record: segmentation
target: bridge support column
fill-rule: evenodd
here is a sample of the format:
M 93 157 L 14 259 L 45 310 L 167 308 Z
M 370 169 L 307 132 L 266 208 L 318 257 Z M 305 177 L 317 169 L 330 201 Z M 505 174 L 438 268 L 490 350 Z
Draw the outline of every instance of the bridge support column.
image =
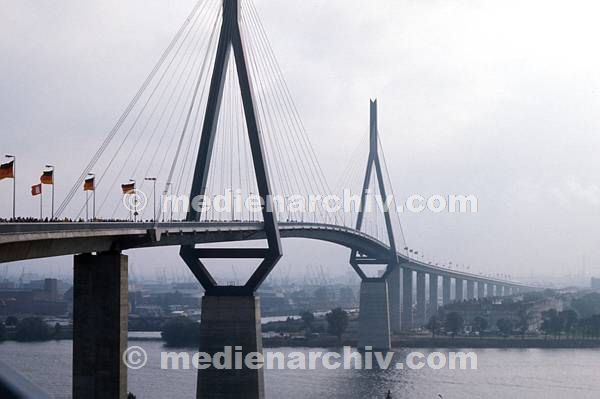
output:
M 426 281 L 424 272 L 417 272 L 417 294 L 416 315 L 414 325 L 416 327 L 422 327 L 426 322 Z
M 464 283 L 463 285 L 464 280 L 462 279 L 456 278 L 455 281 L 455 301 L 458 302 L 462 302 L 464 299 Z
M 485 297 L 485 286 L 483 282 L 479 281 L 477 283 L 477 295 L 478 299 L 481 299 Z
M 390 325 L 391 331 L 396 333 L 401 331 L 401 293 L 400 295 L 401 287 L 401 267 L 395 267 L 391 272 L 388 278 L 389 308 Z
M 212 356 L 228 347 L 234 352 L 241 353 L 244 360 L 248 353 L 262 353 L 262 345 L 260 307 L 260 299 L 255 296 L 209 296 L 205 295 L 202 299 L 202 308 L 200 330 L 200 344 L 199 351 L 208 353 Z M 262 368 L 256 370 L 250 369 L 242 360 L 242 368 L 218 369 L 211 367 L 198 370 L 197 381 L 197 398 L 207 398 L 232 399 L 239 398 L 242 392 L 244 398 L 255 399 L 264 399 L 264 377 Z
M 74 256 L 73 324 L 73 355 L 72 372 L 73 376 L 72 393 L 74 399 L 125 399 L 127 395 L 127 369 L 121 358 L 127 347 L 128 297 L 128 257 L 117 252 L 108 252 L 95 255 L 87 254 Z
M 489 292 L 488 296 L 492 296 L 493 297 L 498 296 L 499 292 L 499 289 L 497 285 L 493 284 L 488 284 L 488 292 Z
M 434 274 L 429 274 L 429 298 L 428 319 L 437 314 L 438 306 L 438 292 L 439 276 Z
M 372 347 L 375 350 L 389 350 L 391 346 L 388 295 L 388 285 L 386 280 L 380 279 L 374 280 L 361 281 L 360 294 L 360 301 L 358 335 L 358 348 L 363 349 L 368 346 Z
M 407 268 L 403 268 L 402 283 L 403 283 L 402 292 L 402 317 L 401 324 L 402 330 L 411 330 L 413 327 L 413 271 Z
M 475 282 L 472 280 L 467 280 L 467 299 L 470 300 L 474 299 L 475 297 Z
M 443 306 L 448 305 L 451 301 L 451 278 L 447 276 L 443 276 L 443 293 L 442 291 L 443 299 Z

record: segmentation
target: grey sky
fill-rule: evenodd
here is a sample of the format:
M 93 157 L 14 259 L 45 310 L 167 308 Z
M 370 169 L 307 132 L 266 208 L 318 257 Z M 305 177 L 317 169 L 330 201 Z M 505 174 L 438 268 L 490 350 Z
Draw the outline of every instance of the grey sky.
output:
M 440 261 L 452 261 L 470 265 L 476 270 L 526 275 L 533 273 L 565 273 L 579 268 L 585 254 L 588 266 L 600 274 L 598 245 L 600 206 L 597 109 L 600 105 L 600 57 L 596 48 L 600 30 L 596 20 L 600 6 L 592 1 L 456 1 L 256 0 L 263 21 L 310 136 L 330 180 L 334 182 L 358 141 L 368 133 L 368 98 L 377 96 L 380 102 L 380 130 L 397 195 L 473 194 L 479 197 L 479 214 L 403 214 L 403 223 L 409 245 Z M 65 191 L 117 118 L 191 8 L 194 1 L 34 1 L 0 0 L 0 133 L 0 151 L 19 155 L 19 213 L 36 215 L 37 202 L 28 195 L 28 187 L 37 180 L 45 162 L 57 165 L 58 193 Z M 347 251 L 301 240 L 286 245 L 284 264 L 322 264 L 346 267 Z M 133 262 L 151 268 L 182 264 L 174 251 L 157 253 L 134 251 Z M 1 217 L 10 214 L 10 182 L 0 182 Z M 63 258 L 27 263 L 56 265 L 68 270 L 70 259 Z M 310 246 L 313 259 L 298 256 Z

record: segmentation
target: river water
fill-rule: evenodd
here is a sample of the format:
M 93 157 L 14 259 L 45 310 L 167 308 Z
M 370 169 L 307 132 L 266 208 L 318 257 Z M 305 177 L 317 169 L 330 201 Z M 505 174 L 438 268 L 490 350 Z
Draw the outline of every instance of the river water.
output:
M 441 394 L 444 399 L 455 398 L 528 398 L 555 399 L 600 398 L 600 349 L 480 349 L 476 351 L 478 358 L 478 370 L 434 370 L 425 368 L 420 370 L 327 370 L 323 369 L 302 371 L 294 370 L 265 370 L 265 379 L 267 399 L 335 398 L 346 399 L 384 398 L 387 391 L 391 389 L 394 399 L 439 399 Z M 8 342 L 0 343 L 0 359 L 58 398 L 69 398 L 71 390 L 71 364 L 72 342 L 67 340 L 38 343 L 24 343 Z M 138 399 L 194 398 L 196 378 L 196 370 L 160 370 L 160 352 L 165 350 L 161 341 L 141 341 L 130 339 L 129 346 L 138 345 L 144 348 L 148 354 L 148 363 L 143 369 L 129 371 L 129 390 L 136 394 Z M 301 351 L 305 352 L 309 349 L 283 348 L 282 352 Z M 404 357 L 409 350 L 398 350 L 399 356 Z M 417 350 L 426 354 L 432 350 Z

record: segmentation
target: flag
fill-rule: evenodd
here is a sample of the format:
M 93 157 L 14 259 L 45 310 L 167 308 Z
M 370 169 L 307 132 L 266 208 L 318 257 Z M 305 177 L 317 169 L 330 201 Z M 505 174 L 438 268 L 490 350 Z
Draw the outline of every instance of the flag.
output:
M 40 178 L 40 182 L 43 184 L 52 185 L 53 183 L 53 170 L 49 170 L 51 171 L 44 171 L 41 177 Z
M 94 177 L 90 177 L 90 178 L 85 179 L 83 189 L 85 191 L 94 191 L 95 189 L 95 179 Z
M 32 196 L 42 195 L 42 184 L 36 184 L 38 185 L 33 185 L 31 188 L 31 192 Z
M 129 183 L 127 184 L 122 184 L 121 186 L 123 194 L 127 195 L 128 194 L 132 194 L 135 189 L 135 183 Z
M 0 165 L 0 180 L 7 178 L 14 178 L 14 160 Z

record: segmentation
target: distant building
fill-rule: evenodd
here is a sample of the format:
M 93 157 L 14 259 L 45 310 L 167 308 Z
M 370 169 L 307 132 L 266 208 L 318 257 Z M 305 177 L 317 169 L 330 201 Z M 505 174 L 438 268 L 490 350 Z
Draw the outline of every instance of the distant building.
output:
M 592 277 L 592 289 L 600 291 L 600 278 L 594 277 Z
M 69 311 L 68 302 L 64 299 L 61 290 L 62 286 L 58 280 L 54 279 L 45 279 L 33 282 L 22 288 L 8 288 L 0 289 L 0 314 L 5 316 L 14 315 L 32 314 L 37 315 L 46 315 L 57 316 L 66 314 Z

